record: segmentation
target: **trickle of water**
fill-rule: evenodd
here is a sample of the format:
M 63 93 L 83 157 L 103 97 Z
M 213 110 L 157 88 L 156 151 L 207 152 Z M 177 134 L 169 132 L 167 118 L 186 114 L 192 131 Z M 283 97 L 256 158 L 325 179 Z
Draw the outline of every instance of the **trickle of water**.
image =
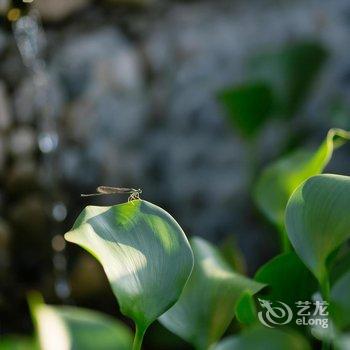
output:
M 39 16 L 36 11 L 30 11 L 28 15 L 22 17 L 13 23 L 13 31 L 16 42 L 24 64 L 30 72 L 35 93 L 35 103 L 38 114 L 38 134 L 37 139 L 38 147 L 42 154 L 39 174 L 41 174 L 41 182 L 45 187 L 47 193 L 47 197 L 51 202 L 51 243 L 53 251 L 52 255 L 55 280 L 55 290 L 58 297 L 65 301 L 70 297 L 70 289 L 67 278 L 67 261 L 64 253 L 65 247 L 65 242 L 63 236 L 56 234 L 62 231 L 61 223 L 65 220 L 67 214 L 67 209 L 64 203 L 61 202 L 57 195 L 62 193 L 56 171 L 56 156 L 59 151 L 60 138 L 58 131 L 58 116 L 50 101 L 51 97 L 50 75 L 48 71 L 46 63 L 43 56 L 46 45 L 45 34 L 41 25 Z

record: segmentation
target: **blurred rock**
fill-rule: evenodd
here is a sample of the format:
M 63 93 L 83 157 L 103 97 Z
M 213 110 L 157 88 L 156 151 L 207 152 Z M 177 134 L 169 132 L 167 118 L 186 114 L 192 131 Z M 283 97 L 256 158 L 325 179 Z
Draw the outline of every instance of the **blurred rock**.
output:
M 70 15 L 80 10 L 88 4 L 89 4 L 90 0 L 62 0 L 58 1 L 52 0 L 35 0 L 32 5 L 39 11 L 42 18 L 46 21 L 57 21 L 61 20 Z
M 0 251 L 2 250 L 6 250 L 9 244 L 10 240 L 10 227 L 6 224 L 4 220 L 0 219 Z M 0 256 L 1 258 L 1 253 Z
M 65 102 L 62 87 L 54 75 L 48 72 L 49 83 L 45 87 L 41 88 L 36 85 L 33 77 L 24 78 L 23 80 L 15 92 L 14 97 L 14 106 L 17 120 L 22 123 L 33 123 L 36 116 L 50 113 L 50 117 L 57 117 L 61 116 L 62 110 Z
M 85 92 L 96 95 L 96 90 L 111 89 L 117 93 L 133 93 L 144 85 L 144 80 L 141 63 L 138 53 L 128 40 L 115 28 L 111 27 L 105 27 L 94 31 L 82 33 L 76 32 L 74 36 L 68 35 L 61 45 L 59 54 L 54 57 L 51 65 L 53 69 L 57 71 L 69 92 L 74 97 Z
M 46 205 L 41 197 L 34 194 L 32 194 L 23 198 L 11 208 L 10 213 L 10 217 L 12 225 L 16 228 L 16 232 L 22 239 L 25 237 L 25 242 L 19 242 L 18 236 L 15 244 L 22 244 L 29 241 L 35 237 L 36 237 L 36 240 L 40 240 L 42 235 L 46 233 L 47 239 L 43 239 L 43 245 L 47 240 L 49 243 L 49 236 L 47 230 L 47 224 Z M 35 242 L 33 240 L 32 247 Z
M 149 104 L 145 89 L 142 61 L 138 52 L 126 39 L 123 35 L 114 29 L 107 27 L 91 33 L 68 38 L 62 46 L 60 55 L 56 56 L 52 62 L 51 66 L 57 73 L 64 83 L 73 100 L 66 110 L 66 127 L 64 137 L 68 145 L 65 149 L 66 154 L 62 163 L 62 168 L 65 176 L 72 176 L 76 179 L 77 174 L 84 174 L 81 180 L 85 184 L 88 180 L 86 173 L 90 176 L 97 175 L 100 168 L 105 179 L 114 178 L 117 182 L 124 178 L 124 174 L 135 171 L 127 169 L 131 163 L 125 164 L 126 159 L 123 155 L 131 145 L 138 144 L 146 125 L 149 109 Z M 84 149 L 84 155 L 70 149 L 69 143 L 77 144 Z
M 0 131 L 2 131 L 6 130 L 10 127 L 12 120 L 11 114 L 10 113 L 8 95 L 7 97 L 6 87 L 3 81 L 0 81 Z
M 2 53 L 6 47 L 8 41 L 8 37 L 7 34 L 0 29 L 0 54 L 2 54 Z M 1 4 L 1 0 L 0 0 L 0 4 Z
M 5 273 L 10 264 L 10 253 L 9 249 L 10 241 L 10 228 L 9 226 L 4 220 L 0 219 L 0 276 L 3 276 Z
M 7 141 L 5 136 L 0 134 L 0 174 L 3 172 L 5 164 L 5 162 L 7 154 Z
M 5 181 L 5 187 L 8 194 L 17 197 L 25 194 L 33 190 L 38 188 L 38 179 L 37 168 L 33 158 L 23 158 L 21 159 L 17 159 L 8 171 L 7 170 Z
M 27 71 L 23 64 L 22 60 L 19 54 L 18 49 L 14 41 L 15 40 L 9 40 L 9 44 L 6 50 L 1 57 L 0 72 L 1 79 L 5 82 L 9 88 L 14 89 L 18 86 L 24 75 L 26 75 Z
M 0 13 L 1 15 L 5 15 L 10 7 L 10 0 L 0 0 Z
M 159 1 L 160 0 L 105 0 L 106 3 L 118 5 L 125 5 L 138 6 L 153 5 Z
M 36 141 L 34 129 L 30 127 L 22 127 L 16 129 L 11 133 L 9 143 L 9 149 L 13 156 L 18 157 L 31 155 L 35 151 L 36 147 Z
M 108 284 L 103 270 L 100 264 L 94 258 L 86 254 L 82 254 L 84 255 L 80 255 L 72 271 L 69 280 L 73 299 L 74 298 L 84 299 L 95 295 L 104 291 L 104 290 Z

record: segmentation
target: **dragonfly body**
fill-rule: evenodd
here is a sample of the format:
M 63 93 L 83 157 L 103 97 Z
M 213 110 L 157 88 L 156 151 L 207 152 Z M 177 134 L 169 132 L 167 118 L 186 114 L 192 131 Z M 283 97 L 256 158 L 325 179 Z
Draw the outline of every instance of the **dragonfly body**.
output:
M 129 194 L 129 198 L 128 199 L 129 201 L 137 199 L 139 199 L 142 192 L 142 190 L 140 189 L 128 188 L 120 187 L 100 186 L 96 189 L 97 193 L 89 194 L 84 194 L 80 195 L 83 197 L 94 196 L 102 195 L 123 194 Z

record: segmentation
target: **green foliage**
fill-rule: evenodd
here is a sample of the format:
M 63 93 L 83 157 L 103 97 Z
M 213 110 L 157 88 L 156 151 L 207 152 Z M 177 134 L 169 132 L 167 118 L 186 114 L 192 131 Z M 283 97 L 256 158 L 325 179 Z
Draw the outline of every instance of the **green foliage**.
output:
M 78 218 L 70 232 L 66 233 L 65 238 L 69 241 L 78 244 L 90 252 L 101 262 L 114 292 L 118 300 L 122 313 L 133 319 L 137 326 L 134 348 L 139 350 L 144 333 L 149 325 L 167 310 L 177 301 L 191 272 L 193 265 L 193 255 L 186 237 L 179 225 L 167 212 L 151 203 L 141 200 L 134 200 L 128 203 L 107 207 L 87 206 Z
M 321 285 L 326 299 L 329 292 L 329 282 L 328 259 L 335 250 L 350 237 L 350 217 L 348 214 L 348 210 L 350 203 L 350 177 L 326 174 L 328 175 L 318 175 L 310 178 L 297 188 L 289 200 L 286 211 L 286 225 L 289 238 L 298 255 L 313 273 L 316 277 Z
M 298 42 L 284 47 L 278 50 L 257 55 L 250 59 L 247 68 L 249 78 L 248 81 L 229 88 L 223 89 L 219 94 L 219 100 L 225 109 L 229 121 L 235 127 L 247 138 L 255 137 L 268 119 L 277 118 L 288 119 L 296 113 L 306 98 L 327 57 L 327 52 L 320 44 L 313 42 Z
M 285 331 L 260 328 L 254 328 L 237 336 L 233 336 L 225 339 L 211 350 L 252 350 L 257 349 L 282 350 L 307 350 L 311 348 L 303 337 L 298 334 L 290 332 L 285 332 Z
M 255 136 L 265 122 L 271 115 L 273 104 L 273 100 L 272 93 L 269 87 L 263 83 L 252 83 L 248 84 L 243 84 L 235 87 L 222 90 L 219 95 L 219 99 L 225 108 L 228 117 L 233 126 L 238 128 L 244 136 L 249 137 Z
M 131 333 L 124 325 L 108 316 L 98 312 L 76 307 L 64 306 L 53 306 L 42 304 L 34 307 L 34 316 L 36 321 L 40 346 L 41 350 L 52 350 L 56 349 L 63 350 L 71 350 L 75 349 L 88 350 L 111 350 L 115 349 L 122 350 L 131 350 L 132 344 L 132 338 Z
M 237 302 L 235 309 L 235 314 L 239 322 L 245 325 L 252 325 L 257 322 L 257 312 L 254 298 L 253 293 L 247 291 L 241 294 L 241 296 Z
M 194 269 L 188 282 L 178 302 L 159 319 L 162 324 L 167 328 L 192 344 L 198 349 L 202 350 L 206 349 L 220 339 L 230 323 L 234 316 L 234 308 L 242 293 L 248 291 L 253 294 L 259 291 L 263 285 L 238 274 L 228 265 L 216 248 L 201 238 L 192 238 L 191 243 L 195 258 Z
M 287 236 L 295 250 L 274 257 L 258 270 L 253 280 L 243 276 L 232 266 L 239 266 L 241 270 L 243 260 L 232 241 L 227 241 L 222 252 L 203 239 L 196 237 L 189 243 L 181 228 L 171 216 L 160 208 L 146 201 L 136 200 L 124 204 L 108 207 L 87 207 L 79 216 L 71 231 L 66 234 L 66 239 L 80 245 L 91 253 L 101 262 L 123 313 L 134 320 L 136 327 L 133 350 L 140 350 L 144 332 L 157 317 L 162 325 L 200 350 L 251 349 L 261 348 L 276 349 L 310 349 L 309 345 L 299 333 L 258 327 L 256 304 L 253 296 L 257 294 L 267 300 L 283 302 L 292 307 L 297 301 L 312 301 L 320 287 L 324 299 L 331 302 L 331 314 L 336 328 L 323 329 L 314 327 L 307 333 L 323 341 L 326 348 L 331 341 L 335 348 L 346 349 L 348 337 L 340 331 L 350 328 L 350 306 L 348 294 L 350 288 L 349 249 L 339 249 L 350 236 L 350 217 L 347 213 L 350 203 L 350 177 L 335 175 L 312 175 L 320 173 L 331 158 L 334 149 L 350 138 L 349 133 L 338 129 L 330 129 L 326 139 L 316 152 L 299 152 L 276 163 L 263 174 L 264 184 L 258 184 L 257 189 L 265 187 L 258 195 L 264 198 L 260 203 L 263 209 L 282 229 L 284 213 Z M 104 348 L 103 342 L 116 345 L 119 340 L 128 338 L 125 349 L 131 349 L 130 335 L 123 338 L 120 333 L 110 331 L 102 335 L 106 329 L 104 320 L 100 328 L 96 327 L 96 320 L 90 312 L 67 307 L 58 307 L 38 305 L 35 311 L 41 346 L 45 350 L 52 350 L 48 329 L 54 329 L 59 339 L 67 345 L 63 349 L 70 349 L 73 341 L 76 349 Z M 245 327 L 245 331 L 218 343 L 235 316 Z M 290 327 L 296 327 L 292 320 Z
M 335 322 L 339 329 L 344 329 L 350 326 L 350 270 L 348 270 L 334 285 L 331 290 L 330 305 L 332 316 Z
M 319 43 L 313 42 L 297 42 L 293 44 L 287 45 L 275 51 L 259 54 L 252 58 L 249 64 L 250 74 L 256 79 L 260 79 L 268 84 L 273 91 L 278 114 L 287 117 L 294 115 L 303 103 L 309 92 L 328 56 L 326 51 Z
M 337 350 L 349 350 L 350 346 L 350 333 L 344 333 L 346 334 L 339 335 L 335 340 L 335 344 L 334 349 Z
M 295 302 L 301 300 L 311 300 L 313 293 L 317 291 L 318 284 L 316 279 L 294 252 L 288 252 L 275 257 L 262 266 L 257 272 L 254 279 L 269 286 L 262 291 L 265 299 L 273 301 L 282 301 L 290 305 L 294 305 Z
M 331 266 L 330 275 L 330 280 L 331 284 L 333 284 L 341 277 L 350 270 L 350 250 L 346 249 L 343 251 L 339 252 L 334 260 L 334 262 Z
M 18 335 L 12 335 L 10 336 L 1 337 L 0 340 L 0 350 L 39 350 L 39 347 L 34 339 L 31 338 Z
M 289 198 L 295 189 L 305 180 L 311 176 L 321 173 L 330 160 L 334 150 L 350 139 L 350 133 L 340 129 L 330 129 L 325 140 L 316 151 L 312 152 L 304 150 L 299 150 L 278 160 L 267 167 L 262 173 L 255 186 L 253 193 L 254 199 L 257 205 L 264 214 L 274 223 L 278 226 L 283 236 L 285 231 L 284 224 L 285 209 Z

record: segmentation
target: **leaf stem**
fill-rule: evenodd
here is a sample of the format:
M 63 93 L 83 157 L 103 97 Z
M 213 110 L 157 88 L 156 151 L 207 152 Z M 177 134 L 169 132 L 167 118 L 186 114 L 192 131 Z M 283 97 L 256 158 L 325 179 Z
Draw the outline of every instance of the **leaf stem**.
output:
M 322 280 L 321 284 L 320 282 L 321 293 L 324 300 L 325 301 L 329 302 L 330 296 L 330 285 L 328 275 L 326 275 Z
M 288 237 L 285 227 L 282 225 L 278 225 L 277 227 L 280 237 L 280 244 L 281 248 L 280 248 L 282 253 L 286 253 L 291 251 L 291 244 Z
M 324 301 L 329 302 L 330 298 L 330 284 L 328 276 L 326 273 L 320 284 L 320 286 L 322 297 Z M 322 350 L 330 350 L 331 348 L 331 341 L 328 339 L 326 339 L 322 341 Z
M 136 324 L 136 329 L 134 339 L 133 346 L 132 350 L 141 350 L 142 342 L 143 342 L 143 338 L 145 333 L 145 329 L 143 327 L 142 329 L 137 325 Z

